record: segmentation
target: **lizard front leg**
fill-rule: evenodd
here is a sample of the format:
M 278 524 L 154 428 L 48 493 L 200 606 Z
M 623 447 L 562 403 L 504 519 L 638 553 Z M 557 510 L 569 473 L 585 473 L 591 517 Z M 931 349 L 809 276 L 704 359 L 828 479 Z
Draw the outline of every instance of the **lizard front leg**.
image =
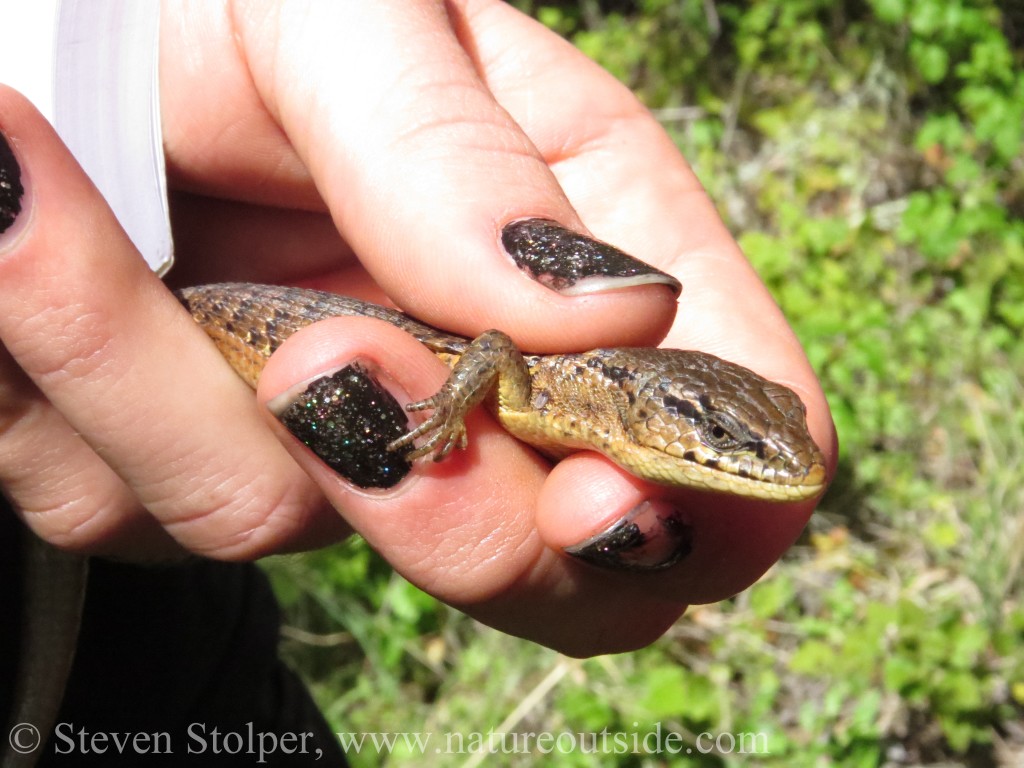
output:
M 524 410 L 530 406 L 530 374 L 524 358 L 509 336 L 501 331 L 489 330 L 474 339 L 459 358 L 441 389 L 432 397 L 406 405 L 407 411 L 433 410 L 431 416 L 405 435 L 389 444 L 388 450 L 395 451 L 413 444 L 416 439 L 426 436 L 426 440 L 405 455 L 410 461 L 434 452 L 434 461 L 442 461 L 455 447 L 466 448 L 467 440 L 464 422 L 466 415 L 496 387 L 499 409 Z

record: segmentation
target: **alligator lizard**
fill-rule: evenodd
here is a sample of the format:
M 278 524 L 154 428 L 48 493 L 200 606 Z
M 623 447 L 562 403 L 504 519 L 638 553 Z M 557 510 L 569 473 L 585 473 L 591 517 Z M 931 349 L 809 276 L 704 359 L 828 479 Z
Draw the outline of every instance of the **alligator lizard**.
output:
M 363 316 L 381 319 L 411 334 L 453 368 L 448 381 L 434 397 L 408 406 L 408 410 L 434 410 L 430 417 L 389 447 L 397 450 L 424 438 L 408 455 L 414 459 L 432 452 L 438 460 L 466 440 L 463 417 L 487 396 L 498 419 L 507 432 L 556 458 L 576 450 L 596 450 L 637 476 L 660 484 L 694 487 L 746 497 L 777 501 L 805 499 L 821 492 L 825 477 L 824 457 L 808 433 L 803 405 L 796 393 L 745 368 L 702 352 L 647 348 L 600 349 L 578 354 L 522 355 L 506 334 L 491 329 L 471 341 L 427 326 L 396 310 L 320 291 L 251 284 L 229 283 L 182 289 L 177 295 L 241 377 L 254 387 L 265 362 L 284 340 L 302 327 L 331 316 Z
M 646 348 L 603 349 L 580 354 L 522 355 L 506 334 L 491 330 L 471 341 L 432 328 L 394 310 L 319 291 L 249 284 L 221 284 L 182 289 L 177 295 L 238 374 L 254 388 L 267 358 L 294 332 L 325 317 L 352 315 L 379 318 L 411 334 L 453 369 L 448 381 L 433 398 L 407 406 L 411 410 L 432 409 L 434 414 L 392 445 L 414 458 L 433 452 L 438 460 L 466 440 L 462 418 L 486 397 L 507 432 L 555 457 L 583 449 L 597 450 L 637 476 L 662 484 L 701 488 L 745 497 L 777 501 L 806 499 L 821 493 L 825 478 L 824 458 L 807 430 L 804 406 L 795 393 L 740 366 L 702 352 Z M 18 675 L 18 696 L 14 722 L 31 722 L 47 734 L 55 717 L 74 644 L 85 579 L 85 558 L 54 552 L 36 539 L 28 543 L 24 593 L 30 632 L 59 638 L 48 652 L 29 653 Z M 4 766 L 32 765 L 38 754 L 2 753 Z M 68 578 L 53 580 L 55 554 Z

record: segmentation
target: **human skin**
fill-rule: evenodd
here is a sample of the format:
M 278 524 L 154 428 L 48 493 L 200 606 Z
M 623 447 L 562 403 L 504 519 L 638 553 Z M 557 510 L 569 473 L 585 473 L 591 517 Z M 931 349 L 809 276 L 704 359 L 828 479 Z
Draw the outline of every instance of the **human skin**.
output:
M 425 321 L 467 336 L 500 327 L 524 349 L 539 352 L 653 344 L 712 352 L 790 387 L 805 401 L 812 436 L 834 464 L 835 435 L 821 389 L 785 319 L 732 240 L 687 164 L 655 121 L 625 88 L 565 42 L 498 0 L 438 2 L 310 3 L 165 3 L 161 45 L 162 106 L 177 252 L 172 285 L 237 279 L 313 286 L 396 304 Z M 193 553 L 232 561 L 325 545 L 356 529 L 407 579 L 490 625 L 579 656 L 648 645 L 692 603 L 720 600 L 750 585 L 793 543 L 816 501 L 781 504 L 647 485 L 595 454 L 578 454 L 554 465 L 507 435 L 483 412 L 471 416 L 469 449 L 439 464 L 419 463 L 411 476 L 389 492 L 360 490 L 340 479 L 293 439 L 263 405 L 299 382 L 357 360 L 373 364 L 390 388 L 414 401 L 431 395 L 445 379 L 445 366 L 409 336 L 376 320 L 338 317 L 306 329 L 285 343 L 266 366 L 255 400 L 127 241 L 105 204 L 38 113 L 12 90 L 0 87 L 0 131 L 8 137 L 26 179 L 24 209 L 0 243 L 0 484 L 36 533 L 64 549 L 145 561 Z M 567 297 L 530 280 L 502 251 L 498 234 L 508 221 L 539 215 L 605 240 L 677 277 L 685 286 L 681 298 L 659 284 Z M 612 524 L 647 498 L 681 509 L 693 531 L 693 552 L 671 569 L 650 573 L 607 572 L 576 561 L 562 551 Z

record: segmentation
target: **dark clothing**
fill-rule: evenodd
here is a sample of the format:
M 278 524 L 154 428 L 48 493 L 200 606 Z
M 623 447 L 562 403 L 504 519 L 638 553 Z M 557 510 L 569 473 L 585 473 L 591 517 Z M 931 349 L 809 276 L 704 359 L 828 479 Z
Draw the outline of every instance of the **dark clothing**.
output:
M 253 564 L 235 564 L 196 559 L 172 566 L 144 567 L 96 559 L 92 561 L 77 653 L 56 730 L 47 747 L 41 765 L 307 765 L 346 765 L 339 745 L 300 681 L 277 657 L 279 622 L 278 609 L 266 577 Z M 0 713 L 11 712 L 11 686 L 18 658 L 19 579 L 18 521 L 4 503 L 0 503 Z M 140 750 L 123 739 L 141 733 Z M 114 739 L 120 739 L 125 751 L 122 756 Z

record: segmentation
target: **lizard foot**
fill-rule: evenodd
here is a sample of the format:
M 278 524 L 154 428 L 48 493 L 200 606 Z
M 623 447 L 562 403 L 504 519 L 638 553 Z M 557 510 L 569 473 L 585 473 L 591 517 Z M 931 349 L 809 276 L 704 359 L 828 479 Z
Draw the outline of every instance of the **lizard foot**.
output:
M 434 413 L 427 419 L 402 437 L 390 443 L 386 448 L 390 451 L 397 451 L 407 446 L 413 445 L 416 439 L 423 436 L 427 438 L 423 443 L 406 454 L 408 460 L 413 461 L 434 452 L 433 460 L 437 462 L 442 461 L 454 448 L 465 449 L 468 443 L 463 413 L 457 411 L 450 398 L 440 393 L 430 398 L 407 405 L 405 409 L 411 412 L 433 409 Z

